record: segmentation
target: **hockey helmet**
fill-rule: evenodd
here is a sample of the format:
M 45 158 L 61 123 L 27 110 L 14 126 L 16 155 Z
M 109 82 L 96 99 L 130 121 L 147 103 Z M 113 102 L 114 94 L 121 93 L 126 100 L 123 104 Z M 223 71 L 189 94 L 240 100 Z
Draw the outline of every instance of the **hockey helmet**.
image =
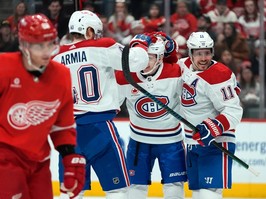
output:
M 165 49 L 165 42 L 159 37 L 157 37 L 157 40 L 153 43 L 150 44 L 148 48 L 148 53 L 151 54 L 156 54 L 158 58 L 159 57 L 161 57 L 159 56 L 164 55 Z
M 98 38 L 102 36 L 103 26 L 102 22 L 97 15 L 90 11 L 86 10 L 82 10 L 80 11 L 76 11 L 71 15 L 68 26 L 69 26 L 69 33 L 78 33 L 82 35 L 86 36 L 86 32 L 88 27 L 90 27 L 93 29 L 96 36 Z
M 157 39 L 148 46 L 148 51 L 147 49 L 148 54 L 152 54 L 156 55 L 156 60 L 153 64 L 149 70 L 149 71 L 144 72 L 143 70 L 142 74 L 144 75 L 148 75 L 151 74 L 159 68 L 163 62 L 163 58 L 165 49 L 165 43 L 161 37 L 156 37 Z
M 194 49 L 209 49 L 209 47 L 212 51 L 212 53 L 214 53 L 213 46 L 214 46 L 214 42 L 213 40 L 207 32 L 192 32 L 188 40 L 187 41 L 187 46 L 189 50 L 189 55 L 191 56 L 193 48 Z
M 32 15 L 27 15 L 23 18 L 20 21 L 18 25 L 18 36 L 20 40 L 25 41 L 31 43 L 37 43 L 54 40 L 57 38 L 57 31 L 51 22 L 45 15 L 41 14 L 36 14 Z

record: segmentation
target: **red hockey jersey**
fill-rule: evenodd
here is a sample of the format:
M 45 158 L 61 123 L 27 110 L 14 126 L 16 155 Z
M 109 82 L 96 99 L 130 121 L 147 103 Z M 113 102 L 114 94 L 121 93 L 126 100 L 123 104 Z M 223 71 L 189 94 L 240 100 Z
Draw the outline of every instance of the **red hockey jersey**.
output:
M 0 70 L 0 105 L 1 109 L 0 120 L 0 142 L 8 145 L 20 150 L 27 159 L 37 161 L 41 161 L 49 157 L 50 149 L 48 139 L 49 134 L 55 147 L 65 144 L 76 145 L 76 137 L 75 124 L 73 114 L 73 101 L 71 87 L 70 71 L 65 66 L 53 61 L 50 62 L 42 75 L 38 78 L 27 72 L 22 63 L 22 56 L 20 52 L 14 53 L 6 53 L 0 54 L 1 65 Z

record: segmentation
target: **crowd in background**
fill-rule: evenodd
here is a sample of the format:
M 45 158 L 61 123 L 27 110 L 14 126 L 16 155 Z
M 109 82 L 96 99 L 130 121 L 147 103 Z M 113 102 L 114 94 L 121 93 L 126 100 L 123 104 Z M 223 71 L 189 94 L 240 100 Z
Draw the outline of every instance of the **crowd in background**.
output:
M 187 52 L 186 41 L 191 33 L 197 31 L 207 31 L 215 42 L 215 60 L 220 61 L 230 68 L 236 75 L 242 90 L 240 97 L 244 112 L 243 118 L 252 117 L 258 117 L 257 112 L 251 110 L 258 110 L 260 100 L 259 96 L 260 90 L 259 67 L 259 49 L 261 42 L 265 45 L 265 41 L 259 40 L 260 30 L 260 18 L 258 0 L 179 0 L 175 1 L 171 1 L 170 20 L 170 36 L 175 39 L 179 46 L 178 56 L 181 57 L 187 56 Z M 112 37 L 117 41 L 125 45 L 137 34 L 145 32 L 150 32 L 164 30 L 167 20 L 164 14 L 163 1 L 148 0 L 144 1 L 133 0 L 129 1 L 121 0 L 102 0 L 100 5 L 96 0 L 82 0 L 80 7 L 95 12 L 99 16 L 103 23 L 103 36 Z M 15 0 L 14 11 L 9 17 L 1 20 L 0 29 L 0 52 L 10 52 L 19 50 L 17 32 L 17 26 L 20 19 L 27 14 L 31 14 L 37 12 L 43 13 L 51 19 L 58 31 L 58 40 L 61 45 L 71 42 L 71 36 L 67 33 L 69 16 L 71 15 L 66 8 L 63 0 L 42 0 L 42 7 L 38 8 L 32 5 L 34 0 L 23 1 Z M 121 111 L 121 115 L 125 117 L 126 112 Z

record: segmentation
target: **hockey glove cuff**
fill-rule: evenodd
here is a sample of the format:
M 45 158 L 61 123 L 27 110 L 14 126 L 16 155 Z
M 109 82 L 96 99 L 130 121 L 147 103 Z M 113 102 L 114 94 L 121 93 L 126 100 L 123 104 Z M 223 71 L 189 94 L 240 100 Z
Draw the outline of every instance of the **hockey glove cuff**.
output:
M 223 128 L 219 121 L 215 119 L 208 119 L 210 118 L 206 119 L 200 124 L 195 127 L 200 131 L 196 132 L 193 136 L 193 139 L 197 141 L 200 145 L 204 146 L 208 146 L 213 142 L 215 137 L 220 136 L 223 132 Z
M 80 155 L 76 154 L 73 154 L 63 157 L 64 173 L 64 182 L 61 187 L 60 191 L 69 195 L 70 199 L 71 199 L 78 195 L 82 190 L 84 186 L 85 180 L 85 171 L 86 161 L 84 157 Z

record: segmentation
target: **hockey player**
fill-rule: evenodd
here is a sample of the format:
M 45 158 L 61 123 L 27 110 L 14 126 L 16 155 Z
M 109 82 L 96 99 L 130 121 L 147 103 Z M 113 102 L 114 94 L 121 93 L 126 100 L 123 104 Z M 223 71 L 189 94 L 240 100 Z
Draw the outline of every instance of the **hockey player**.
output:
M 179 121 L 165 110 L 159 106 L 146 96 L 128 83 L 124 77 L 122 71 L 117 71 L 116 76 L 119 86 L 121 95 L 126 98 L 126 105 L 129 113 L 130 121 L 130 139 L 127 152 L 127 163 L 129 171 L 131 186 L 129 192 L 129 199 L 143 199 L 147 198 L 148 185 L 151 185 L 151 173 L 156 159 L 158 159 L 162 180 L 164 196 L 165 199 L 184 199 L 184 191 L 183 187 L 184 183 L 187 179 L 185 164 L 185 152 L 183 143 L 182 128 Z M 170 54 L 169 49 L 176 55 L 176 43 L 162 32 L 154 33 L 156 39 L 144 34 L 135 36 L 130 45 L 132 46 L 140 42 L 148 43 L 152 40 L 148 47 L 149 61 L 147 67 L 143 70 L 132 74 L 132 76 L 137 83 L 176 112 L 180 104 L 179 97 L 177 90 L 181 90 L 180 80 L 181 72 L 180 68 L 176 62 L 170 63 L 163 62 L 165 49 L 169 50 L 165 53 Z M 121 98 L 121 103 L 125 98 Z
M 39 14 L 34 15 L 28 15 L 21 19 L 18 27 L 19 47 L 21 52 L 9 53 L 0 54 L 1 65 L 0 70 L 0 105 L 1 109 L 0 122 L 0 198 L 47 199 L 53 199 L 50 167 L 50 148 L 48 140 L 49 135 L 55 147 L 63 157 L 64 172 L 64 183 L 62 189 L 69 194 L 71 198 L 75 197 L 82 189 L 85 181 L 85 158 L 75 153 L 76 137 L 75 122 L 73 118 L 73 103 L 71 89 L 70 90 L 71 83 L 70 72 L 66 67 L 54 61 L 51 61 L 52 52 L 56 49 L 55 41 L 58 33 L 46 16 Z
M 199 131 L 194 132 L 185 125 L 185 135 L 187 146 L 187 168 L 189 187 L 192 191 L 192 199 L 221 199 L 223 189 L 231 188 L 232 178 L 232 159 L 211 144 L 214 140 L 234 154 L 235 148 L 235 128 L 240 121 L 242 116 L 242 109 L 239 102 L 238 93 L 240 91 L 237 85 L 236 78 L 232 71 L 224 65 L 212 59 L 214 52 L 213 47 L 214 43 L 208 33 L 204 32 L 193 32 L 190 36 L 187 42 L 187 46 L 189 51 L 189 57 L 180 59 L 178 63 L 182 69 L 183 88 L 181 98 L 181 109 L 180 113 L 184 113 L 184 118 L 196 126 Z
M 72 35 L 74 39 L 73 43 L 61 47 L 59 54 L 54 57 L 54 60 L 58 61 L 66 65 L 70 69 L 72 77 L 72 88 L 74 99 L 74 112 L 77 125 L 78 145 L 81 154 L 85 155 L 87 162 L 87 180 L 85 190 L 90 188 L 90 167 L 93 168 L 108 199 L 123 199 L 127 198 L 127 188 L 130 184 L 124 154 L 121 146 L 119 142 L 120 138 L 113 120 L 118 110 L 120 110 L 118 96 L 118 90 L 114 70 L 122 70 L 121 59 L 123 46 L 117 43 L 112 38 L 101 38 L 102 28 L 102 23 L 97 15 L 87 10 L 73 12 L 69 22 L 69 31 Z M 129 51 L 130 61 L 132 69 L 136 71 L 146 67 L 148 60 L 148 55 L 144 46 L 139 45 Z M 62 194 L 61 198 L 65 197 Z

